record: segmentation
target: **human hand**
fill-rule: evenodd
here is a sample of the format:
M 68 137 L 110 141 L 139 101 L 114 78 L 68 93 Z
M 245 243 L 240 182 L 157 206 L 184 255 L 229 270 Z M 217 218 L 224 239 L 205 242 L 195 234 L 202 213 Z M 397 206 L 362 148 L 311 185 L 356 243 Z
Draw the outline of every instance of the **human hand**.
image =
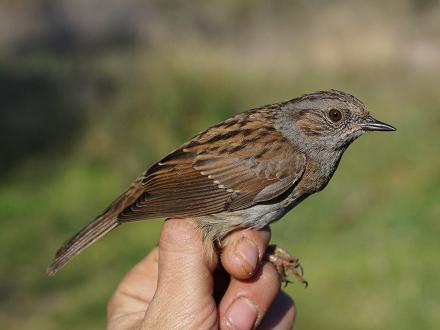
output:
M 228 236 L 221 255 L 221 263 L 225 271 L 219 272 L 215 263 L 208 262 L 204 254 L 201 234 L 192 219 L 170 219 L 165 222 L 158 247 L 152 250 L 149 255 L 134 267 L 120 283 L 108 305 L 108 320 L 107 329 L 250 329 L 257 327 L 261 329 L 291 329 L 295 318 L 294 302 L 281 290 L 279 277 L 273 265 L 261 260 L 270 238 L 270 230 L 259 231 L 247 229 L 237 231 Z

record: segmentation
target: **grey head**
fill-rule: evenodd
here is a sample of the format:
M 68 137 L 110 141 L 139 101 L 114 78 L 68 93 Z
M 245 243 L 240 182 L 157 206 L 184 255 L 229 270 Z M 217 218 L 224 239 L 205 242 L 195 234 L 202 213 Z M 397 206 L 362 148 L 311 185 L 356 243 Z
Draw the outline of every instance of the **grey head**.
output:
M 278 125 L 286 137 L 294 144 L 301 148 L 311 149 L 316 152 L 325 151 L 344 151 L 356 138 L 369 131 L 395 131 L 394 127 L 373 118 L 369 113 L 365 105 L 358 99 L 350 94 L 335 90 L 330 90 L 306 94 L 298 98 L 283 103 L 282 108 L 281 115 L 278 120 Z

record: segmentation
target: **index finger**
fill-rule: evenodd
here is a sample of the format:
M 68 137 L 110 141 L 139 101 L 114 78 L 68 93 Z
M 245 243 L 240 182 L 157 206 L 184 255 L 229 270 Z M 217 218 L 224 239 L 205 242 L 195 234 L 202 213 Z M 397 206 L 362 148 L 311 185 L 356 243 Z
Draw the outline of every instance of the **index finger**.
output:
M 237 230 L 228 235 L 222 242 L 223 249 L 221 255 L 221 261 L 224 268 L 232 277 L 242 280 L 251 278 L 258 270 L 260 266 L 271 236 L 271 232 L 269 227 L 266 227 L 260 230 L 252 229 L 249 228 Z

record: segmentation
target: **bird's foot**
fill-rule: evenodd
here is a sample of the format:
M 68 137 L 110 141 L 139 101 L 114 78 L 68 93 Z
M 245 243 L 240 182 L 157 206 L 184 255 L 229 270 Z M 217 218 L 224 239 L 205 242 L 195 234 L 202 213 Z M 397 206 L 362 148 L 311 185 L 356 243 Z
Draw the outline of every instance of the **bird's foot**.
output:
M 274 265 L 280 276 L 282 282 L 286 285 L 292 282 L 288 280 L 289 272 L 301 283 L 306 287 L 308 286 L 308 282 L 303 277 L 304 273 L 303 269 L 300 263 L 298 258 L 290 255 L 285 251 L 275 245 L 269 245 L 266 251 L 265 255 L 265 259 L 269 261 Z

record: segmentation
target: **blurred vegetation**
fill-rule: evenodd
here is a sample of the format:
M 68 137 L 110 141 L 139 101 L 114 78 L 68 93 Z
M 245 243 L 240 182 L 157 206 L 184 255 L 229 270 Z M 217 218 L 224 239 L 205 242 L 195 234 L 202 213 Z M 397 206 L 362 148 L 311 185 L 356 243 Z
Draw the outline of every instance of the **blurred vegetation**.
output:
M 376 117 L 399 128 L 394 134 L 371 134 L 360 139 L 349 149 L 329 187 L 306 201 L 273 227 L 273 240 L 301 258 L 310 286 L 307 290 L 295 284 L 286 288 L 298 305 L 297 329 L 438 329 L 440 325 L 440 265 L 438 261 L 440 220 L 440 163 L 438 135 L 440 124 L 440 7 L 438 1 L 260 1 L 138 1 L 5 0 L 0 5 L 0 329 L 103 329 L 106 303 L 119 280 L 157 242 L 161 221 L 142 222 L 122 227 L 88 250 L 54 278 L 46 278 L 45 269 L 59 245 L 100 211 L 144 169 L 197 132 L 237 112 L 256 106 L 294 97 L 315 90 L 334 88 L 353 93 L 365 102 Z

